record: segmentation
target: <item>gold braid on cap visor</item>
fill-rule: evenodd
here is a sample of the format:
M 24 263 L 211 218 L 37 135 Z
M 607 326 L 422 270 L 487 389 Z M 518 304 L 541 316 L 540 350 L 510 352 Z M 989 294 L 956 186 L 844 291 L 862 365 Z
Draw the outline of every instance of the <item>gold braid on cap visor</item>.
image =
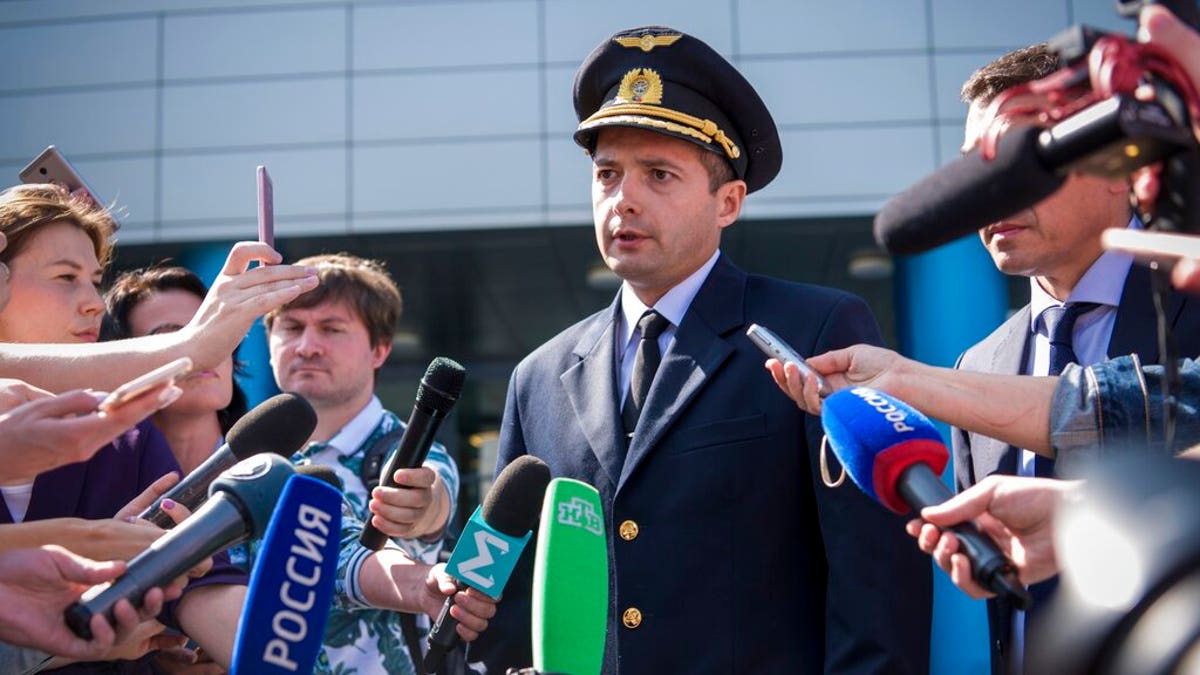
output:
M 630 123 L 660 128 L 670 132 L 682 134 L 705 142 L 718 144 L 730 160 L 737 160 L 741 154 L 740 149 L 713 121 L 696 117 L 660 106 L 629 103 L 615 105 L 599 110 L 579 125 L 579 130 L 586 130 L 599 126 Z

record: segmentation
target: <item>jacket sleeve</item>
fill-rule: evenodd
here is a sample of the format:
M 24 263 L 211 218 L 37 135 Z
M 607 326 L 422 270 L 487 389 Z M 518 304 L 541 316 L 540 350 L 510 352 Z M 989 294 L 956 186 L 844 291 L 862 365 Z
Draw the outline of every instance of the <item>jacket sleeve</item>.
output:
M 818 418 L 806 416 L 807 439 L 820 525 L 828 566 L 826 606 L 826 673 L 928 673 L 932 582 L 930 563 L 906 534 L 903 519 L 872 500 L 849 481 L 834 489 L 823 484 L 817 463 L 823 432 Z M 812 353 L 820 353 L 858 343 L 881 344 L 881 339 L 875 319 L 862 299 L 852 298 L 840 300 L 830 312 Z
M 1167 454 L 1164 429 L 1164 367 L 1157 365 L 1143 366 L 1135 354 L 1106 361 L 1084 368 L 1073 364 L 1067 367 L 1060 378 L 1051 403 L 1050 438 L 1060 470 L 1066 475 L 1077 475 L 1085 464 L 1100 457 L 1129 451 Z M 1175 395 L 1175 442 L 1172 450 L 1181 450 L 1200 442 L 1200 365 L 1188 358 L 1179 362 L 1180 386 Z

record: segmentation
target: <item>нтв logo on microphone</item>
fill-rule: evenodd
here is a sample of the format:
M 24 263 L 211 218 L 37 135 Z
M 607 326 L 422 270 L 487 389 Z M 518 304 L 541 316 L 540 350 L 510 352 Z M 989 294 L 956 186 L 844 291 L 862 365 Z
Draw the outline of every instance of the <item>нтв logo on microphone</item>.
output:
M 582 528 L 598 536 L 603 536 L 603 525 L 600 517 L 590 502 L 579 497 L 575 497 L 568 501 L 559 503 L 557 519 L 559 523 L 570 526 Z

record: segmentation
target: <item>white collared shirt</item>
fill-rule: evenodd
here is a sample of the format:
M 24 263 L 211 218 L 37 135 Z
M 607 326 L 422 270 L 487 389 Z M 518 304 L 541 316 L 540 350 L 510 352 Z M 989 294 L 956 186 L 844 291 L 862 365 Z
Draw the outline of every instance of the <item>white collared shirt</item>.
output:
M 1064 302 L 1060 302 L 1043 289 L 1036 278 L 1031 278 L 1030 327 L 1034 342 L 1027 359 L 1025 372 L 1032 375 L 1045 376 L 1049 373 L 1050 338 L 1042 314 L 1047 308 L 1075 302 L 1093 302 L 1102 305 L 1079 317 L 1072 331 L 1072 348 L 1080 365 L 1085 366 L 1107 359 L 1107 350 L 1116 321 L 1117 311 L 1132 261 L 1132 255 L 1106 250 L 1088 269 Z M 1019 671 L 1024 661 L 1025 612 L 1015 610 L 1012 621 L 1012 658 L 1010 662 Z M 1017 473 L 1021 476 L 1035 476 L 1035 453 L 1022 448 L 1019 454 Z M 1131 229 L 1141 229 L 1141 222 L 1134 215 L 1127 227 Z
M 631 374 L 640 334 L 637 324 L 642 315 L 649 309 L 625 282 L 621 290 L 621 308 L 615 333 L 617 337 L 616 353 L 618 358 L 619 386 L 622 407 L 630 385 Z M 661 297 L 653 308 L 671 323 L 658 337 L 659 353 L 665 355 L 683 318 L 720 255 L 718 249 L 702 266 Z

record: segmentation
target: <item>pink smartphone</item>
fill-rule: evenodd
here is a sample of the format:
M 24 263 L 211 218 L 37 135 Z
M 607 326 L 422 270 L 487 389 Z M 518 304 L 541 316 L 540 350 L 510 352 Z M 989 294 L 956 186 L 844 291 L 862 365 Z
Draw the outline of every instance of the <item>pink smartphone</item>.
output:
M 258 211 L 258 240 L 274 248 L 273 195 L 273 184 L 265 166 L 259 165 L 257 169 Z
M 98 406 L 100 411 L 107 411 L 118 407 L 136 398 L 152 388 L 175 379 L 191 370 L 193 363 L 189 357 L 182 357 L 146 373 L 120 386 L 108 395 Z
M 54 145 L 50 145 L 23 169 L 19 173 L 20 180 L 24 183 L 53 183 L 58 184 L 73 192 L 81 188 L 85 190 L 97 206 L 105 206 L 96 194 Z

